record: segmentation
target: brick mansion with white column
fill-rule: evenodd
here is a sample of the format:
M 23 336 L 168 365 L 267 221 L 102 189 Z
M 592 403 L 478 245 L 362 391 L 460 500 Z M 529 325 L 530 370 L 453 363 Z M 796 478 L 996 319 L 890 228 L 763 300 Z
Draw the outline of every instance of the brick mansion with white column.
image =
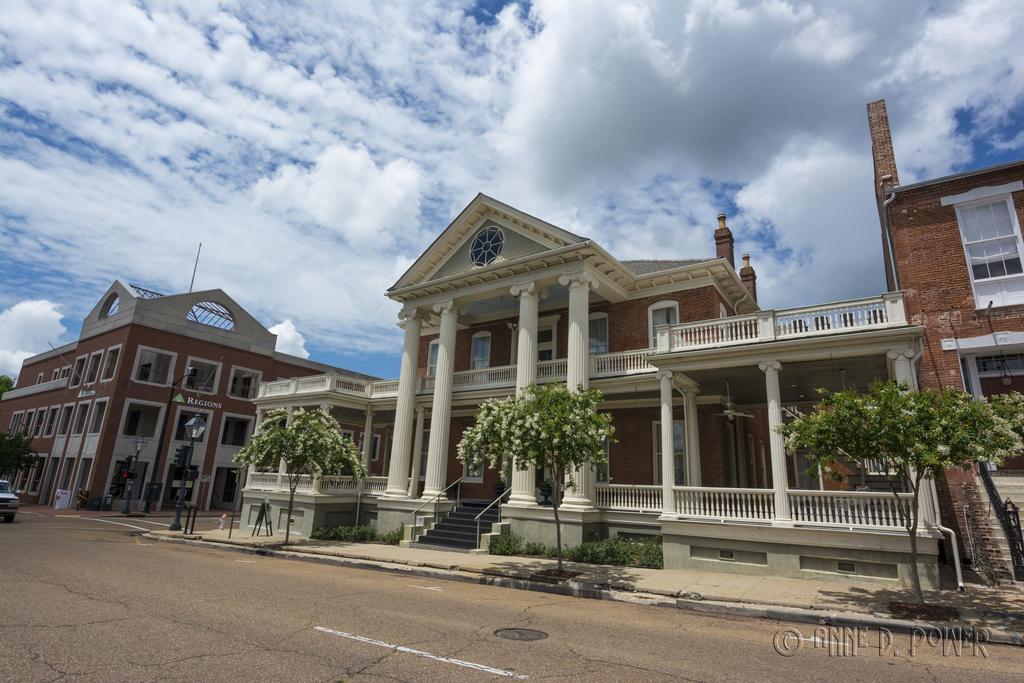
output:
M 620 261 L 591 239 L 575 235 L 486 196 L 478 195 L 386 293 L 403 307 L 398 317 L 405 336 L 398 380 L 365 381 L 329 374 L 262 384 L 257 408 L 320 409 L 388 436 L 381 475 L 358 482 L 340 476 L 301 481 L 292 526 L 305 535 L 322 526 L 373 522 L 382 532 L 405 526 L 408 541 L 468 550 L 487 545 L 487 537 L 445 526 L 443 519 L 474 519 L 491 503 L 484 531 L 509 531 L 532 541 L 554 544 L 553 513 L 548 503 L 549 473 L 514 469 L 508 482 L 498 470 L 469 471 L 456 457 L 456 445 L 482 399 L 513 394 L 531 384 L 556 382 L 600 388 L 617 432 L 606 467 L 579 472 L 577 489 L 568 491 L 561 514 L 567 544 L 598 537 L 654 535 L 663 538 L 666 566 L 819 578 L 830 573 L 893 581 L 905 581 L 910 547 L 892 494 L 873 468 L 851 468 L 842 481 L 825 481 L 809 474 L 802 454 L 788 452 L 775 427 L 813 405 L 817 388 L 867 387 L 875 379 L 892 378 L 915 385 L 914 365 L 921 349 L 921 328 L 908 323 L 901 293 L 785 310 L 764 310 L 757 303 L 756 276 L 747 256 L 737 271 L 731 232 L 723 215 L 713 233 L 717 255 L 708 259 Z M 940 544 L 935 499 L 930 488 L 923 500 L 919 563 L 925 585 L 937 586 Z M 269 499 L 277 524 L 284 523 L 282 473 L 251 473 L 244 497 L 243 523 L 251 523 L 257 504 Z M 507 501 L 493 503 L 508 488 Z

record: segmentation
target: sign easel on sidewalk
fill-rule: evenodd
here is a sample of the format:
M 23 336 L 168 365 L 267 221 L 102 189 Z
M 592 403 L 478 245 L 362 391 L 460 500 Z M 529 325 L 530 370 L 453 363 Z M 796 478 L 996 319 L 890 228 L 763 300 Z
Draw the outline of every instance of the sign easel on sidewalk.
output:
M 252 536 L 261 536 L 261 527 L 265 526 L 267 532 L 267 536 L 273 536 L 269 499 L 265 499 L 260 505 L 253 531 Z

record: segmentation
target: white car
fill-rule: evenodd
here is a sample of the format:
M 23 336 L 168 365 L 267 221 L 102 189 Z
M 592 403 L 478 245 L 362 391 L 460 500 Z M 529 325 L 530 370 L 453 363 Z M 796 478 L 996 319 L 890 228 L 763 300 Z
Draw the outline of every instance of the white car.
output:
M 20 503 L 18 496 L 9 482 L 4 480 L 0 480 L 0 514 L 7 523 L 13 522 Z

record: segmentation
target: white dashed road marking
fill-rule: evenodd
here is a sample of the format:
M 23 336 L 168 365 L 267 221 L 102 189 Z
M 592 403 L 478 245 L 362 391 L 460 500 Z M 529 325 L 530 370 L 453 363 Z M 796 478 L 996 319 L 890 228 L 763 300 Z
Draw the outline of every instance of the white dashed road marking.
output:
M 86 519 L 83 519 L 83 521 L 87 521 L 98 522 L 117 525 L 126 527 L 142 531 L 149 531 L 148 528 L 111 520 L 99 518 L 90 518 Z
M 443 591 L 443 588 L 434 586 L 418 586 L 412 585 L 409 587 L 422 590 L 435 591 L 439 592 Z
M 505 677 L 523 680 L 527 679 L 527 676 L 502 669 L 495 668 L 480 664 L 440 656 L 403 646 L 373 639 L 341 631 L 315 626 L 315 630 L 364 643 L 387 648 L 403 653 L 410 654 L 441 662 Z

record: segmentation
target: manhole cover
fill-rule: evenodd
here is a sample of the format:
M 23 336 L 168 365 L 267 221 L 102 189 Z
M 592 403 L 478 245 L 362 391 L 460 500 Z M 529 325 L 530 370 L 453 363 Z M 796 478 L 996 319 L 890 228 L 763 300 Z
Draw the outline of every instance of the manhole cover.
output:
M 520 641 L 534 641 L 547 638 L 548 634 L 542 631 L 530 629 L 514 628 L 508 628 L 495 631 L 496 636 L 506 639 Z

